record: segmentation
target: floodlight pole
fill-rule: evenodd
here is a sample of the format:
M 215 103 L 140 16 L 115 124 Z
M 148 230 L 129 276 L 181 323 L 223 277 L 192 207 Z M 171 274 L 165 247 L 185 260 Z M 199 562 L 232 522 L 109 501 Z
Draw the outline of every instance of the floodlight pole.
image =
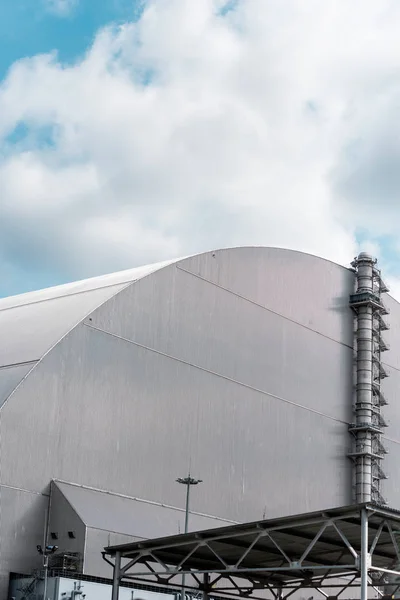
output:
M 361 600 L 368 600 L 368 568 L 369 564 L 368 541 L 368 514 L 366 509 L 362 507 L 361 514 L 361 553 L 360 560 L 361 582 Z
M 44 600 L 47 600 L 48 577 L 48 557 L 45 553 L 44 558 L 44 589 L 43 596 Z
M 185 516 L 185 520 L 184 533 L 188 532 L 189 519 L 190 497 L 190 489 L 192 485 L 197 485 L 203 481 L 200 479 L 196 479 L 191 477 L 189 472 L 188 477 L 182 478 L 177 478 L 176 480 L 179 484 L 186 485 L 186 495 Z M 182 575 L 182 596 L 181 600 L 185 600 L 185 577 L 186 576 Z

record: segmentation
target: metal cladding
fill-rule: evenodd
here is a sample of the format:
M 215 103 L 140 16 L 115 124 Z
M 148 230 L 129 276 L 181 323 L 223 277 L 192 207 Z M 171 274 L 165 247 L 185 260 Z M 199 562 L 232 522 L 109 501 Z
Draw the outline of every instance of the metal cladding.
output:
M 314 256 L 282 249 L 251 247 L 224 249 L 16 297 L 0 300 L 0 598 L 9 572 L 28 573 L 42 564 L 35 546 L 42 543 L 46 510 L 50 507 L 51 531 L 59 533 L 57 544 L 62 552 L 81 552 L 86 574 L 108 577 L 99 551 L 107 544 L 126 540 L 179 533 L 184 527 L 184 492 L 174 480 L 191 472 L 204 481 L 191 490 L 189 527 L 202 527 L 203 520 L 242 522 L 349 505 L 352 501 L 353 463 L 348 459 L 351 427 L 355 443 L 353 459 L 364 486 L 366 463 L 370 462 L 370 484 L 357 490 L 377 498 L 385 446 L 390 450 L 384 461 L 389 477 L 380 490 L 393 508 L 400 507 L 400 435 L 400 305 L 388 295 L 385 301 L 391 310 L 391 328 L 385 336 L 391 345 L 388 364 L 378 360 L 387 346 L 382 334 L 386 325 L 380 295 L 385 292 L 374 260 L 359 257 L 359 283 L 354 271 Z M 353 416 L 354 322 L 360 313 L 360 402 Z M 77 486 L 63 501 L 60 494 L 49 499 L 51 480 Z M 383 417 L 379 411 L 389 397 L 391 402 L 385 409 L 390 435 L 383 435 Z M 68 537 L 69 530 L 76 531 L 76 540 Z M 368 443 L 369 457 L 360 447 Z
M 352 263 L 356 276 L 356 292 L 350 295 L 350 305 L 355 312 L 356 328 L 356 377 L 355 422 L 349 428 L 355 439 L 355 447 L 350 456 L 354 462 L 355 501 L 359 503 L 372 501 L 381 504 L 386 504 L 381 492 L 381 480 L 386 478 L 381 463 L 386 451 L 381 439 L 384 429 L 387 425 L 381 413 L 381 407 L 388 403 L 381 390 L 381 380 L 388 376 L 381 359 L 381 354 L 389 349 L 383 338 L 382 331 L 387 330 L 388 326 L 382 317 L 388 313 L 381 296 L 389 290 L 383 282 L 375 259 L 366 253 L 361 253 Z

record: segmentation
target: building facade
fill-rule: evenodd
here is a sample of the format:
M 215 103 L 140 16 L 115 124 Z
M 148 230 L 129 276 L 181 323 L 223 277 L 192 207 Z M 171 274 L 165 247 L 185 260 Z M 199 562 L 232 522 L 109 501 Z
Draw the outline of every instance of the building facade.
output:
M 105 545 L 183 532 L 185 493 L 175 480 L 190 473 L 204 480 L 192 493 L 190 526 L 191 530 L 351 504 L 356 498 L 354 458 L 354 409 L 356 397 L 355 312 L 348 300 L 356 290 L 356 272 L 325 260 L 293 251 L 258 247 L 226 249 L 0 300 L 0 490 L 0 596 L 5 597 L 10 572 L 26 574 L 40 567 L 43 560 L 35 548 L 45 540 L 58 546 L 57 561 L 75 556 L 79 569 L 92 576 L 110 577 L 110 571 L 99 554 Z M 382 380 L 381 394 L 388 400 L 381 413 L 387 424 L 381 441 L 387 451 L 381 465 L 388 478 L 381 483 L 381 495 L 391 507 L 400 508 L 399 458 L 400 305 L 384 291 L 389 327 L 384 336 L 389 349 L 381 358 L 388 377 Z

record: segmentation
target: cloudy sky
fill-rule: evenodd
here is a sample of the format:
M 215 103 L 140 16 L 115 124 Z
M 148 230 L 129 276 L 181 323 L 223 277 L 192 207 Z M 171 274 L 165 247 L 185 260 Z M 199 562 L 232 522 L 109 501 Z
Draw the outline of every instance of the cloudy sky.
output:
M 378 254 L 396 296 L 400 298 L 400 242 L 397 233 L 400 222 L 400 1 L 394 0 L 106 0 L 1 0 L 0 9 L 0 295 L 6 295 L 210 249 L 235 245 L 267 245 L 287 247 L 317 254 L 346 265 L 361 248 Z

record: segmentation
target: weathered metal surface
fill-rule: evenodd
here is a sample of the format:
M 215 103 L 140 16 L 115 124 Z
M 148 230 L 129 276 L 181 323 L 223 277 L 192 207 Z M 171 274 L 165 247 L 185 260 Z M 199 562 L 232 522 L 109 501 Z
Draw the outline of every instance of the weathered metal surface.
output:
M 48 506 L 48 498 L 42 495 L 30 494 L 25 491 L 11 489 L 1 486 L 0 493 L 0 598 L 7 598 L 8 576 L 10 572 L 22 573 L 29 572 L 33 569 L 41 567 L 41 558 L 37 552 L 36 545 L 43 543 L 43 536 L 46 510 Z
M 118 272 L 69 283 L 44 289 L 8 297 L 0 298 L 0 310 L 26 305 L 29 305 L 45 301 L 89 291 L 106 288 L 111 286 L 130 283 L 156 271 L 176 261 L 177 259 L 138 267 Z
M 135 540 L 152 538 L 161 535 L 172 535 L 184 531 L 185 511 L 148 501 L 142 501 L 132 498 L 55 481 L 53 485 L 50 531 L 58 533 L 58 538 L 55 542 L 63 552 L 80 552 L 85 573 L 103 577 L 111 575 L 102 559 L 100 552 L 103 547 L 110 544 L 128 543 Z M 189 530 L 194 531 L 225 526 L 229 524 L 226 520 L 222 520 L 190 513 Z M 71 529 L 76 536 L 73 540 L 67 536 Z
M 76 295 L 69 295 L 30 304 L 26 304 L 12 308 L 0 309 L 0 328 L 2 339 L 0 346 L 0 366 L 4 366 L 19 363 L 38 360 L 66 334 L 89 313 L 124 286 L 114 286 L 81 293 Z
M 195 256 L 178 265 L 183 268 L 255 302 L 279 314 L 315 331 L 351 346 L 353 342 L 352 331 L 352 315 L 348 308 L 348 295 L 352 291 L 354 283 L 354 274 L 349 270 L 329 261 L 301 252 L 271 248 L 249 247 L 251 248 L 228 249 Z
M 117 544 L 127 543 L 140 540 L 135 537 L 88 527 L 86 530 L 85 551 L 84 573 L 92 576 L 96 576 L 104 578 L 112 578 L 112 568 L 102 559 L 101 551 L 109 542 Z M 110 590 L 107 599 L 110 599 Z M 162 515 L 162 508 L 160 512 Z
M 344 451 L 348 442 L 347 425 L 240 385 L 229 380 L 115 338 L 82 325 L 63 341 L 23 383 L 5 409 L 2 421 L 2 470 L 6 483 L 40 491 L 52 477 L 183 506 L 182 490 L 175 483 L 176 475 L 187 472 L 191 461 L 192 471 L 205 480 L 193 496 L 193 506 L 199 511 L 236 520 L 253 519 L 265 512 L 269 515 L 294 512 L 300 505 L 308 509 L 350 502 L 350 464 Z M 24 453 L 18 452 L 23 426 Z M 25 417 L 29 414 L 29 428 Z
M 191 510 L 241 522 L 351 503 L 351 463 L 348 458 L 352 395 L 352 315 L 347 303 L 354 277 L 350 271 L 321 259 L 283 250 L 254 248 L 228 250 L 187 259 L 162 269 L 124 289 L 63 338 L 22 383 L 1 411 L 0 432 L 1 475 L 3 483 L 33 491 L 46 490 L 52 477 L 184 508 L 184 494 L 175 479 L 189 472 L 205 481 L 192 493 Z M 62 318 L 61 303 L 49 320 L 49 332 L 54 332 L 54 322 Z M 398 506 L 400 498 L 384 491 L 390 505 Z M 400 351 L 392 347 L 390 357 Z M 392 461 L 394 478 L 398 468 Z
M 148 275 L 175 261 L 169 261 L 136 268 L 121 272 L 94 278 L 7 298 L 0 299 L 0 329 L 2 333 L 2 342 L 0 346 L 0 367 L 38 359 L 76 325 L 89 313 L 130 283 Z
M 11 393 L 21 381 L 26 374 L 31 370 L 36 363 L 35 362 L 26 364 L 10 366 L 0 368 L 0 408 Z
M 86 526 L 79 513 L 72 507 L 54 481 L 51 485 L 51 493 L 49 522 L 47 543 L 58 546 L 58 553 L 67 554 L 74 553 L 78 554 L 77 563 L 83 566 L 83 561 L 85 549 L 86 531 Z M 74 537 L 70 536 L 69 532 L 72 532 Z M 57 536 L 54 539 L 53 535 Z
M 104 492 L 64 483 L 56 482 L 55 487 L 60 490 L 67 501 L 86 526 L 95 529 L 101 529 L 111 532 L 133 536 L 143 539 L 147 539 L 161 535 L 171 535 L 184 532 L 185 511 L 159 504 L 154 502 L 141 500 L 116 494 Z M 194 531 L 227 525 L 227 521 L 190 513 L 189 525 L 190 531 Z

